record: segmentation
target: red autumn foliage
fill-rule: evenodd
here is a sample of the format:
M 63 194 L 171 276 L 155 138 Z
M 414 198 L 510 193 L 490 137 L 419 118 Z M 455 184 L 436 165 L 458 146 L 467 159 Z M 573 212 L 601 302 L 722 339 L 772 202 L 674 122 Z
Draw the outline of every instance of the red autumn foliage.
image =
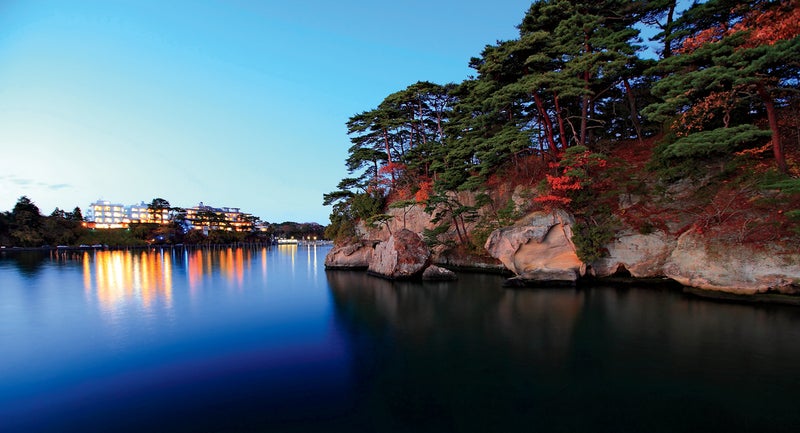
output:
M 412 195 L 411 188 L 407 185 L 403 185 L 401 186 L 397 186 L 392 190 L 387 198 L 387 202 L 392 202 L 400 200 L 405 200 L 409 199 Z
M 555 176 L 548 174 L 544 175 L 549 189 L 549 193 L 535 198 L 534 201 L 541 204 L 547 209 L 568 207 L 573 201 L 570 193 L 586 188 L 594 188 L 602 186 L 593 179 L 591 171 L 601 170 L 607 167 L 607 160 L 598 156 L 587 150 L 576 155 L 562 159 L 560 163 L 550 163 L 550 168 L 555 170 L 559 174 Z
M 397 177 L 403 172 L 404 172 L 406 168 L 404 164 L 394 162 L 390 162 L 383 165 L 379 170 L 379 174 L 384 175 L 393 175 Z
M 546 210 L 565 207 L 571 203 L 571 198 L 551 193 L 551 194 L 544 195 L 534 198 L 534 201 L 543 205 Z
M 705 44 L 718 42 L 725 37 L 741 31 L 750 32 L 742 48 L 751 48 L 763 45 L 772 45 L 779 41 L 791 39 L 800 35 L 800 0 L 785 0 L 776 5 L 769 3 L 760 5 L 745 13 L 740 21 L 733 23 L 725 22 L 700 32 L 693 36 L 685 39 L 681 47 L 676 51 L 680 54 L 685 54 L 693 52 Z
M 417 203 L 422 203 L 426 202 L 429 198 L 432 191 L 433 183 L 431 180 L 424 180 L 419 183 L 419 189 L 416 193 L 414 197 Z
M 688 54 L 693 52 L 704 45 L 720 41 L 721 39 L 730 34 L 730 29 L 726 23 L 724 23 L 702 31 L 691 37 L 686 38 L 681 45 L 676 51 L 677 54 Z
M 731 112 L 735 106 L 738 97 L 737 93 L 740 89 L 735 88 L 725 91 L 713 92 L 698 101 L 687 110 L 680 115 L 678 119 L 672 124 L 671 128 L 677 136 L 685 136 L 694 131 L 701 131 L 704 127 L 704 123 L 714 118 L 717 112 L 721 110 L 723 123 L 725 127 L 729 126 Z
M 747 14 L 744 19 L 733 27 L 732 31 L 749 30 L 751 32 L 745 47 L 749 48 L 762 45 L 772 45 L 779 41 L 791 39 L 800 35 L 800 0 L 790 0 L 781 2 L 779 6 L 764 10 L 756 9 Z

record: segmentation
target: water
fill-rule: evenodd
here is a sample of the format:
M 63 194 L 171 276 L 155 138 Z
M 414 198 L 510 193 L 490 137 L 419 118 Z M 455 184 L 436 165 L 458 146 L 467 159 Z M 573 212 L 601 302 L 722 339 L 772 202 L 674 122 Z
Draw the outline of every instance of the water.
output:
M 393 283 L 356 272 L 324 271 L 322 264 L 327 247 L 282 246 L 273 248 L 36 254 L 0 255 L 0 432 L 51 432 L 464 431 L 613 431 L 617 432 L 734 431 L 794 431 L 800 423 L 796 400 L 800 393 L 800 308 L 742 305 L 705 301 L 673 291 L 639 288 L 616 288 L 511 290 L 501 288 L 502 277 L 461 273 L 458 283 Z

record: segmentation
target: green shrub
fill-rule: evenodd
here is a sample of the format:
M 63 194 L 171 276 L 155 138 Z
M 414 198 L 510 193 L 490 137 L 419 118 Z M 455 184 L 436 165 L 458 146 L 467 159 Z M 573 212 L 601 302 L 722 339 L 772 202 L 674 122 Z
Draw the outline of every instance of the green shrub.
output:
M 605 255 L 606 251 L 605 246 L 614 239 L 614 234 L 613 227 L 609 224 L 593 224 L 579 223 L 574 226 L 574 231 L 572 241 L 576 247 L 579 259 L 586 263 L 592 263 Z

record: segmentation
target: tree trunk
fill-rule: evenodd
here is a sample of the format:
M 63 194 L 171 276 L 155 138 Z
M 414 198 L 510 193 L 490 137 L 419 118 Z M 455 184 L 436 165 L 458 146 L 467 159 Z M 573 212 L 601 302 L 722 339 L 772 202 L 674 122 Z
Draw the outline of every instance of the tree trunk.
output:
M 581 116 L 580 133 L 580 137 L 579 144 L 585 147 L 588 127 L 589 98 L 588 92 L 589 90 L 588 82 L 589 80 L 589 73 L 587 70 L 584 74 L 584 80 L 587 82 L 584 88 L 585 92 L 582 98 Z
M 386 130 L 385 126 L 382 130 L 384 138 L 385 145 L 385 149 L 387 156 L 387 163 L 390 167 L 392 186 L 394 186 L 395 180 L 394 170 L 392 168 L 391 170 L 392 160 L 387 128 Z
M 442 125 L 442 116 L 441 112 L 437 110 L 436 119 L 439 138 L 440 143 L 441 145 L 444 141 L 444 137 Z
M 586 139 L 588 124 L 589 102 L 590 103 L 589 92 L 590 70 L 586 70 L 583 74 L 584 84 L 584 93 L 582 98 L 580 136 L 580 145 L 586 146 Z M 590 50 L 588 33 L 585 33 L 585 38 L 584 51 L 585 55 L 588 55 Z
M 418 102 L 420 124 L 419 128 L 423 145 L 427 143 L 426 130 L 424 122 L 423 109 L 422 103 L 420 99 Z
M 463 243 L 465 243 L 469 242 L 469 236 L 467 230 L 466 224 L 463 217 L 463 214 L 459 215 L 459 217 L 461 221 L 461 225 L 464 238 Z
M 545 110 L 541 98 L 534 91 L 533 96 L 534 100 L 543 122 L 546 136 L 548 142 L 551 150 L 555 151 L 559 150 L 555 142 L 553 134 L 553 126 L 551 121 Z
M 672 56 L 671 43 L 672 29 L 673 19 L 677 1 L 672 1 L 669 6 L 667 16 L 667 20 L 666 24 L 664 28 L 664 49 L 662 55 L 663 58 L 667 58 Z
M 757 91 L 764 103 L 767 112 L 768 122 L 772 133 L 771 142 L 773 150 L 773 154 L 777 164 L 778 170 L 782 173 L 786 174 L 788 172 L 788 168 L 781 144 L 780 140 L 778 123 L 776 111 L 773 99 L 763 84 L 762 82 L 757 85 Z
M 457 235 L 461 244 L 465 244 L 465 240 L 460 230 L 458 222 L 458 219 L 453 215 L 451 217 L 455 227 Z
M 638 139 L 641 144 L 643 141 L 640 123 L 638 119 L 638 111 L 636 106 L 636 102 L 631 87 L 627 78 L 623 78 L 623 83 L 625 87 L 628 100 L 630 105 L 631 115 L 631 120 L 637 134 Z
M 566 137 L 564 122 L 561 112 L 558 96 L 556 92 L 554 92 L 554 100 L 556 112 L 556 116 L 559 127 L 560 140 L 562 145 L 562 148 L 565 149 L 568 147 L 568 143 Z

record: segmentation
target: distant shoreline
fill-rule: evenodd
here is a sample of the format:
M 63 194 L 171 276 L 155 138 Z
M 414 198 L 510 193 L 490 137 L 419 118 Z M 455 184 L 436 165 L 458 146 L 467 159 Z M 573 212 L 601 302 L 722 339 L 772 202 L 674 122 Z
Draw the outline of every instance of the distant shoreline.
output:
M 0 254 L 8 252 L 10 253 L 23 252 L 62 252 L 91 251 L 109 251 L 132 250 L 149 250 L 182 249 L 217 248 L 244 247 L 261 247 L 278 246 L 277 242 L 238 242 L 234 243 L 208 244 L 170 244 L 148 245 L 135 245 L 131 246 L 113 245 L 74 246 L 38 247 L 4 247 L 0 248 Z M 333 241 L 318 240 L 320 241 L 302 241 L 291 245 L 304 246 L 319 246 L 332 245 Z

